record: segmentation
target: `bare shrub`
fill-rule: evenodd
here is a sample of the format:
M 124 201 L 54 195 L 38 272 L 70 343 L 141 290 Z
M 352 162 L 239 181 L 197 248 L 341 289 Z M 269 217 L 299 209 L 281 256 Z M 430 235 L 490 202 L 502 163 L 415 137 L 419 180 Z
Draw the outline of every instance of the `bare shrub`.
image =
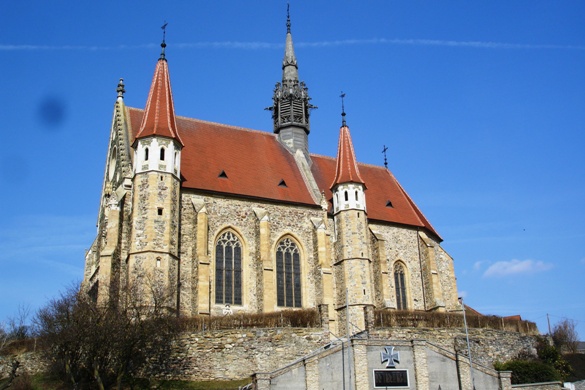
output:
M 175 316 L 165 308 L 133 305 L 136 301 L 127 296 L 128 305 L 98 305 L 86 294 L 72 287 L 58 298 L 52 300 L 38 312 L 35 321 L 38 331 L 39 338 L 43 345 L 46 356 L 53 362 L 55 373 L 60 374 L 74 387 L 85 386 L 92 381 L 100 389 L 110 388 L 114 384 L 120 389 L 125 378 L 131 378 L 139 374 L 141 369 L 148 360 L 157 359 L 162 360 L 161 354 L 167 356 L 173 341 L 179 330 Z
M 574 320 L 568 319 L 563 319 L 555 325 L 552 331 L 552 336 L 555 347 L 561 352 L 576 353 L 578 345 L 579 338 L 576 329 L 576 324 Z

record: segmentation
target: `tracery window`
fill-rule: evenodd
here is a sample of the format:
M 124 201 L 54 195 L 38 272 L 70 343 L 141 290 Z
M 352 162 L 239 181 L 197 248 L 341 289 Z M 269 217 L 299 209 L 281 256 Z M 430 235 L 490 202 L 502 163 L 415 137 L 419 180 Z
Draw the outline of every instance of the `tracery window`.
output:
M 276 267 L 277 289 L 277 305 L 283 307 L 302 307 L 301 284 L 301 278 L 300 255 L 298 247 L 290 238 L 284 238 L 279 244 L 276 250 Z
M 242 305 L 242 246 L 240 241 L 236 235 L 230 231 L 225 231 L 219 238 L 216 243 L 215 264 L 215 302 L 218 304 L 227 304 Z
M 406 280 L 404 266 L 402 263 L 397 263 L 394 267 L 394 276 L 396 297 L 397 305 L 397 309 L 402 310 L 407 310 Z

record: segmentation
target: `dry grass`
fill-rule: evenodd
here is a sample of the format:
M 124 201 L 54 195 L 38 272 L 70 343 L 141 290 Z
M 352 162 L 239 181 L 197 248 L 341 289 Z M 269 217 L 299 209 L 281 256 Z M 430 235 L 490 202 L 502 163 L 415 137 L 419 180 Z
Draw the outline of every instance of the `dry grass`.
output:
M 459 328 L 464 327 L 464 322 L 463 315 L 459 313 L 448 313 L 434 312 L 412 311 L 386 310 L 375 310 L 375 327 L 408 327 L 431 328 Z M 481 328 L 510 331 L 528 334 L 538 334 L 538 330 L 535 323 L 527 321 L 511 319 L 495 316 L 487 316 L 467 315 L 467 324 L 469 328 Z
M 222 316 L 196 316 L 189 318 L 181 319 L 185 331 L 222 330 L 231 329 L 254 328 L 271 328 L 294 327 L 300 327 L 311 328 L 320 326 L 320 318 L 317 309 L 304 309 L 302 310 L 285 310 L 277 312 L 253 314 L 238 314 Z

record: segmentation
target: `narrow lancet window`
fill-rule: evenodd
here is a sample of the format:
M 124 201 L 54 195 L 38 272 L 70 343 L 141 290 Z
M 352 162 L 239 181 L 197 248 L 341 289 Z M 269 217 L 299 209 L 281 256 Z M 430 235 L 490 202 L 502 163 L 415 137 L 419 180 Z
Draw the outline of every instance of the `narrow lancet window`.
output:
M 216 304 L 227 304 L 242 305 L 242 246 L 237 236 L 232 231 L 227 231 L 220 236 L 216 244 L 215 265 L 216 276 L 215 277 L 215 300 Z
M 144 160 L 147 161 L 148 161 L 149 157 L 149 150 L 150 149 L 146 148 L 144 150 Z
M 165 160 L 165 149 L 163 146 L 160 150 L 160 160 L 163 161 Z
M 276 266 L 277 288 L 277 305 L 281 307 L 302 307 L 301 284 L 301 275 L 300 256 L 298 247 L 290 238 L 286 238 L 279 243 L 276 252 Z
M 407 307 L 406 284 L 406 280 L 404 266 L 402 263 L 397 263 L 394 268 L 394 276 L 396 297 L 397 305 L 397 309 L 401 310 L 405 310 L 409 307 Z

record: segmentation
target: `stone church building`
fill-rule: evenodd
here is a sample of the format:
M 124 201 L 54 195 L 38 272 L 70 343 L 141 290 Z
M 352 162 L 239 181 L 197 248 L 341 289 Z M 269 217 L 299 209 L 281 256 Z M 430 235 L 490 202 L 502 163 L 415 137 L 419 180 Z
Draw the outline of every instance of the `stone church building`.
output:
M 138 293 L 134 298 L 149 306 L 159 295 L 167 308 L 182 316 L 221 315 L 227 310 L 234 313 L 259 313 L 327 305 L 330 330 L 336 334 L 356 333 L 365 328 L 364 308 L 428 311 L 459 311 L 453 261 L 441 246 L 441 237 L 387 167 L 359 163 L 354 152 L 349 125 L 342 113 L 338 142 L 337 157 L 312 154 L 309 146 L 311 102 L 307 86 L 299 78 L 299 65 L 295 56 L 289 17 L 281 79 L 272 94 L 272 133 L 179 116 L 175 113 L 164 39 L 145 108 L 126 107 L 124 100 L 124 83 L 120 80 L 114 110 L 97 225 L 97 237 L 86 254 L 83 286 L 97 301 L 103 303 L 122 299 L 121 292 L 131 290 Z M 329 126 L 340 126 L 332 120 Z

